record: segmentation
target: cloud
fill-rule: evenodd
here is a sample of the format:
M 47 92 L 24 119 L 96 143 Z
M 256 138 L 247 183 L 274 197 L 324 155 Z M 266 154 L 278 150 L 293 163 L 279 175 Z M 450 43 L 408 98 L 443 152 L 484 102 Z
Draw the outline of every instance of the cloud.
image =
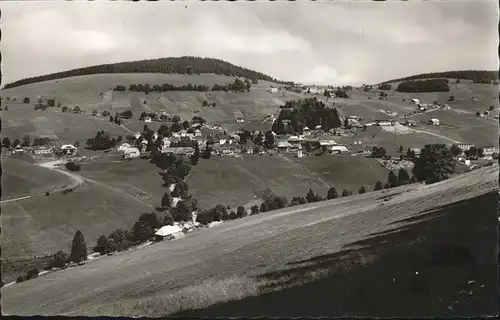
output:
M 170 56 L 192 55 L 214 57 L 268 74 L 279 79 L 325 84 L 338 83 L 374 83 L 388 79 L 425 72 L 462 69 L 498 69 L 497 44 L 498 4 L 479 0 L 473 2 L 442 2 L 368 3 L 363 1 L 343 3 L 241 3 L 237 4 L 205 2 L 188 3 L 170 2 L 35 2 L 2 2 L 2 65 L 5 83 L 22 78 L 98 64 Z

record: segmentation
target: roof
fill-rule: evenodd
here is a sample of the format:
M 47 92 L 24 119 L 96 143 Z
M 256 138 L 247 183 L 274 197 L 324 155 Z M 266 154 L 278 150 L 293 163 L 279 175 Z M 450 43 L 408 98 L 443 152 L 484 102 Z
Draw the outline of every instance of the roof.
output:
M 331 140 L 320 140 L 320 145 L 323 146 L 333 146 L 338 144 L 335 141 Z
M 280 148 L 286 147 L 290 147 L 292 146 L 289 142 L 285 141 L 280 141 L 278 142 L 277 143 L 277 147 Z
M 66 145 L 63 145 L 62 144 L 61 149 L 76 149 L 76 147 L 72 145 L 68 145 L 70 144 Z
M 340 145 L 334 145 L 336 146 L 332 146 L 331 149 L 333 151 L 337 150 L 340 151 L 348 151 L 348 148 L 346 146 Z
M 171 235 L 175 233 L 182 232 L 182 229 L 177 225 L 173 225 L 175 226 L 167 225 L 169 226 L 164 226 L 157 231 L 156 231 L 155 235 L 160 236 L 166 236 Z
M 133 153 L 140 152 L 138 148 L 134 147 L 130 147 L 125 149 L 124 148 L 124 152 L 125 154 L 129 153 Z

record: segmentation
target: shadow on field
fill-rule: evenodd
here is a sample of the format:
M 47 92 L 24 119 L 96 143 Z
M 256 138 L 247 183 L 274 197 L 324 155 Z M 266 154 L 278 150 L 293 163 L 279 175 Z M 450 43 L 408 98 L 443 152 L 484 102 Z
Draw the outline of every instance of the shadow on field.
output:
M 450 204 L 393 224 L 396 228 L 388 232 L 373 234 L 370 238 L 351 244 L 344 252 L 319 256 L 287 264 L 291 269 L 264 274 L 258 278 L 265 284 L 261 289 L 261 295 L 209 307 L 204 309 L 180 312 L 174 316 L 215 317 L 256 317 L 261 316 L 284 317 L 356 316 L 379 317 L 430 317 L 495 315 L 498 311 L 498 295 L 497 212 L 498 194 L 493 192 L 483 196 Z M 396 227 L 399 222 L 404 226 Z M 308 280 L 311 274 L 315 275 Z

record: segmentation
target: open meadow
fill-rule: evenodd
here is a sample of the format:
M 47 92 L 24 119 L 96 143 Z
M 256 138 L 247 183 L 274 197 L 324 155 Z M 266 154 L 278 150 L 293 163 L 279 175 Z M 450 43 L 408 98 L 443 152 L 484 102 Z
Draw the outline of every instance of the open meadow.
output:
M 341 266 L 348 271 L 360 264 L 366 268 L 378 258 L 369 252 L 361 253 L 356 259 L 356 252 L 346 263 L 336 260 L 321 264 L 322 257 L 344 251 L 354 244 L 357 250 L 362 243 L 358 241 L 380 234 L 410 227 L 418 220 L 430 219 L 429 213 L 452 215 L 471 210 L 453 210 L 461 201 L 492 193 L 497 189 L 498 167 L 487 167 L 429 186 L 414 184 L 396 188 L 384 193 L 380 191 L 274 211 L 224 223 L 216 227 L 202 230 L 175 241 L 155 244 L 137 251 L 127 252 L 91 261 L 85 265 L 56 272 L 2 289 L 2 306 L 4 314 L 31 315 L 55 315 L 164 316 L 185 310 L 203 308 L 216 304 L 277 291 L 314 281 L 338 272 Z M 463 243 L 482 263 L 471 269 L 479 284 L 495 283 L 489 273 L 480 270 L 491 270 L 492 263 L 496 263 L 493 247 L 484 245 L 488 238 L 484 235 Z M 404 263 L 404 268 L 413 274 L 407 281 L 419 282 L 431 280 L 422 266 L 410 263 L 423 263 L 416 261 Z M 457 238 L 446 240 L 445 235 L 434 242 L 437 255 Z M 319 264 L 294 274 L 294 267 L 308 259 Z M 482 210 L 477 213 L 491 222 L 490 229 L 494 231 L 495 213 Z M 430 304 L 430 297 L 424 295 L 416 301 L 418 307 Z M 415 316 L 428 314 L 421 308 L 412 308 L 408 315 Z M 405 249 L 412 239 L 398 240 L 398 248 Z M 378 310 L 385 316 L 395 316 L 389 309 Z M 462 277 L 455 285 L 466 285 L 469 279 Z M 321 291 L 323 295 L 332 295 L 334 287 Z M 460 232 L 465 232 L 471 225 L 461 223 Z M 442 227 L 431 235 L 440 235 L 448 229 Z M 350 315 L 356 315 L 355 303 L 348 311 Z M 414 276 L 415 269 L 422 271 L 420 280 Z M 72 294 L 77 287 L 86 287 L 77 295 Z M 434 291 L 441 287 L 429 285 L 426 289 Z M 444 275 L 452 266 L 441 266 Z M 404 291 L 405 298 L 410 299 L 409 291 Z M 426 241 L 425 237 L 412 241 Z M 446 311 L 446 304 L 439 310 Z M 398 281 L 404 275 L 398 273 Z
M 62 186 L 70 184 L 70 180 L 65 176 L 46 168 L 34 165 L 29 156 L 21 154 L 15 154 L 2 157 L 2 200 L 6 200 L 49 191 Z

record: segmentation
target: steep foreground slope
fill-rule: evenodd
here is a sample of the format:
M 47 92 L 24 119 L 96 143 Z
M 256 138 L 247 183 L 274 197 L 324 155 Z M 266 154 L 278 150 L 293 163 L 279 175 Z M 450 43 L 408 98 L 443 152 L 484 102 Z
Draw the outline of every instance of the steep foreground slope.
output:
M 376 192 L 269 212 L 229 222 L 191 234 L 185 238 L 99 259 L 80 267 L 60 271 L 2 289 L 2 309 L 4 314 L 33 315 L 95 315 L 158 316 L 175 313 L 187 309 L 207 307 L 218 303 L 260 295 L 265 298 L 265 292 L 279 290 L 301 290 L 287 287 L 328 276 L 329 269 L 338 272 L 352 269 L 355 263 L 368 267 L 378 259 L 377 246 L 385 246 L 380 242 L 362 255 L 351 251 L 347 260 L 336 254 L 345 251 L 349 245 L 359 247 L 367 244 L 360 241 L 396 228 L 410 228 L 418 220 L 447 215 L 448 223 L 418 238 L 412 242 L 426 242 L 425 238 L 438 237 L 440 244 L 471 246 L 477 247 L 479 251 L 461 255 L 472 265 L 471 270 L 484 277 L 494 275 L 482 283 L 497 283 L 495 247 L 492 237 L 496 232 L 496 193 L 498 182 L 498 166 L 476 170 L 430 186 L 418 184 L 400 187 L 386 192 Z M 313 315 L 309 306 L 319 303 L 332 314 L 339 315 L 346 312 L 336 308 L 335 296 L 342 296 L 341 292 L 310 292 L 299 302 L 290 300 L 286 309 L 298 311 L 300 305 L 310 311 L 302 316 Z M 474 221 L 482 221 L 481 232 L 484 236 L 472 243 L 446 238 L 458 228 L 458 239 L 465 240 L 474 227 Z M 268 302 L 249 304 L 225 315 L 250 315 Z M 352 306 L 350 314 L 356 315 L 356 302 L 361 308 L 368 293 L 364 291 L 356 294 L 350 293 Z M 394 239 L 388 247 L 399 248 L 404 254 L 407 239 Z M 303 267 L 298 272 L 298 265 L 307 261 L 317 262 L 315 266 Z M 426 315 L 426 308 L 414 309 L 413 316 Z M 384 286 L 372 291 L 380 298 L 384 296 Z M 334 261 L 322 266 L 319 262 L 329 255 Z M 401 265 L 386 270 L 385 276 L 391 276 L 390 272 L 405 267 Z M 473 208 L 459 209 L 460 204 L 474 203 Z M 421 292 L 423 281 L 412 279 Z M 438 252 L 435 258 L 429 253 L 429 259 L 437 259 L 447 254 Z M 413 272 L 425 269 L 425 265 L 416 265 Z M 225 311 L 216 311 L 204 315 L 220 315 Z M 481 201 L 483 195 L 489 195 L 490 202 Z M 364 315 L 374 315 L 378 306 L 372 306 L 372 312 Z M 392 308 L 387 310 L 395 310 L 399 301 L 393 301 Z M 490 273 L 478 272 L 486 268 Z M 347 292 L 349 288 L 338 288 Z M 401 290 L 400 295 L 408 294 Z M 452 223 L 456 217 L 457 224 Z

